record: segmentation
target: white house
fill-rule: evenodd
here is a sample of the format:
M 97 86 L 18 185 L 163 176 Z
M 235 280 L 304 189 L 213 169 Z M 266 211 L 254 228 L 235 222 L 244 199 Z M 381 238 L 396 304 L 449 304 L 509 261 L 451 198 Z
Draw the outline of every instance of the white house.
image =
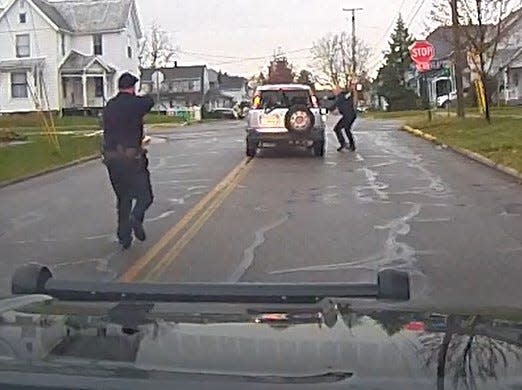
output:
M 155 99 L 156 106 L 153 108 L 162 111 L 167 111 L 171 109 L 186 108 L 197 106 L 201 107 L 205 101 L 205 95 L 209 90 L 210 86 L 208 70 L 206 65 L 180 66 L 179 67 L 176 60 L 173 67 L 156 69 L 150 68 L 145 68 L 141 70 L 141 82 L 143 91 L 152 95 Z
M 236 76 L 231 76 L 226 73 L 223 74 L 219 73 L 218 76 L 218 81 L 220 90 L 224 95 L 229 96 L 233 98 L 234 102 L 239 103 L 250 100 L 249 99 L 248 81 L 244 77 Z
M 498 99 L 505 104 L 518 105 L 522 104 L 522 8 L 511 13 L 503 22 L 502 31 L 502 39 L 500 40 L 496 54 L 492 64 L 492 75 L 496 75 L 498 88 L 497 95 Z
M 44 110 L 67 111 L 100 109 L 117 90 L 117 79 L 124 70 L 139 75 L 138 45 L 142 33 L 135 0 L 73 0 L 59 1 L 31 0 L 11 0 L 0 13 L 0 113 L 27 112 L 33 111 L 40 107 Z

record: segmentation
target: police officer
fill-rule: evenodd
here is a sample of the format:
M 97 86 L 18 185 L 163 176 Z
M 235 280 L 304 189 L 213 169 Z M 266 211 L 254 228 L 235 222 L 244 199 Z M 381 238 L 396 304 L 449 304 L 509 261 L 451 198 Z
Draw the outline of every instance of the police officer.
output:
M 336 150 L 339 151 L 343 150 L 347 144 L 342 131 L 344 129 L 349 142 L 349 150 L 355 151 L 356 149 L 353 135 L 351 131 L 351 128 L 356 118 L 356 111 L 354 106 L 353 97 L 351 93 L 343 91 L 339 86 L 336 86 L 333 91 L 335 96 L 329 99 L 334 101 L 334 106 L 339 111 L 342 116 L 333 129 L 341 146 Z
M 128 249 L 132 243 L 132 232 L 139 241 L 145 241 L 146 235 L 143 226 L 144 217 L 146 211 L 152 203 L 153 197 L 148 168 L 148 160 L 146 156 L 146 151 L 142 148 L 143 130 L 143 117 L 150 111 L 154 104 L 153 98 L 146 96 L 137 96 L 134 88 L 139 79 L 129 73 L 123 73 L 118 80 L 119 93 L 113 98 L 109 100 L 105 108 L 103 117 L 104 135 L 104 162 L 107 167 L 111 183 L 117 198 L 118 226 L 117 234 L 120 243 L 124 249 Z M 132 209 L 133 199 L 136 203 Z

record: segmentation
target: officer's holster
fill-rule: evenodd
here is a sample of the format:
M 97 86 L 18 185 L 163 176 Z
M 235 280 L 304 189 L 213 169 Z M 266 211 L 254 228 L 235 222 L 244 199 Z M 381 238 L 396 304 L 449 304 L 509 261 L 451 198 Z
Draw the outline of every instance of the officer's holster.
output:
M 126 148 L 121 145 L 117 145 L 116 150 L 103 150 L 103 162 L 106 166 L 112 162 L 115 162 L 132 165 L 140 169 L 144 166 L 146 150 L 141 148 Z

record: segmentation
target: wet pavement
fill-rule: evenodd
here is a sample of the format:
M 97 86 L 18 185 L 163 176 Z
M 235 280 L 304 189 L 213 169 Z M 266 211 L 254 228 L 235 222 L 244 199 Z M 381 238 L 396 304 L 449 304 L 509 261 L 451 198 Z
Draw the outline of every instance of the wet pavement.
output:
M 519 306 L 522 295 L 518 280 L 522 270 L 522 187 L 506 176 L 430 143 L 397 130 L 398 124 L 392 121 L 371 121 L 362 119 L 355 124 L 358 151 L 337 153 L 334 133 L 328 133 L 328 149 L 325 159 L 312 157 L 309 151 L 285 151 L 263 150 L 249 165 L 249 171 L 180 251 L 171 257 L 154 280 L 160 281 L 295 282 L 374 281 L 377 269 L 392 267 L 408 271 L 413 279 L 413 303 L 466 305 L 476 301 L 485 306 Z M 229 121 L 205 124 L 155 136 L 150 151 L 155 200 L 147 219 L 148 242 L 136 244 L 130 251 L 123 252 L 117 247 L 114 237 L 114 203 L 104 167 L 97 161 L 0 190 L 1 211 L 0 244 L 3 259 L 0 272 L 5 286 L 13 269 L 24 262 L 35 260 L 49 264 L 62 276 L 78 278 L 115 279 L 140 258 L 233 168 L 245 158 L 242 122 Z

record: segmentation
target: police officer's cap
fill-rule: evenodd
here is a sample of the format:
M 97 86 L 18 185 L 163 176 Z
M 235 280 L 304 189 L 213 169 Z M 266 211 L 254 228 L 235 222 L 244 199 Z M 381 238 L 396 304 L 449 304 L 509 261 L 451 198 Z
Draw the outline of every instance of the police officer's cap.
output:
M 139 79 L 130 73 L 126 72 L 120 76 L 120 77 L 118 81 L 118 88 L 121 89 L 126 89 L 134 87 L 135 85 L 139 80 Z

